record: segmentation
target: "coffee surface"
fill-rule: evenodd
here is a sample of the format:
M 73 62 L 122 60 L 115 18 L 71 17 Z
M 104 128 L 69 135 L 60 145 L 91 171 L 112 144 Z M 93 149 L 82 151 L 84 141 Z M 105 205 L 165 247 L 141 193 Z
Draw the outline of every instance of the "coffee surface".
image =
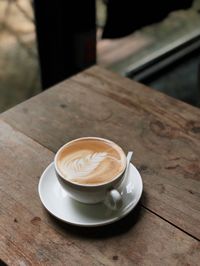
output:
M 61 150 L 57 158 L 57 166 L 63 177 L 71 182 L 81 184 L 92 185 L 106 183 L 110 181 L 123 172 L 126 164 L 126 160 L 125 156 L 123 152 L 119 146 L 112 142 L 95 139 L 82 139 L 70 143 Z

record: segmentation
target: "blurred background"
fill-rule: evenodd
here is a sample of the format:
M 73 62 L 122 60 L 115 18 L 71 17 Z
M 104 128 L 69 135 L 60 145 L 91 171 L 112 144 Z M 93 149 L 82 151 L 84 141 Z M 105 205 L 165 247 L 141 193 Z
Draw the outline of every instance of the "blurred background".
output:
M 18 1 L 4 0 L 0 0 L 0 110 L 1 112 L 15 105 L 37 93 L 41 90 L 39 70 L 39 65 L 37 53 L 36 38 L 34 20 L 32 2 L 31 0 L 22 0 Z
M 141 23 L 129 30 L 122 30 L 127 27 L 123 18 L 125 10 L 121 9 L 121 13 L 112 14 L 112 7 L 107 6 L 109 1 L 101 0 L 96 0 L 96 15 L 95 19 L 96 45 L 96 63 L 129 78 L 137 80 L 165 93 L 195 106 L 199 106 L 200 83 L 199 82 L 200 70 L 199 66 L 200 62 L 200 0 L 191 1 L 191 6 L 176 8 L 171 10 L 159 18 Z M 0 0 L 0 113 L 42 91 L 43 87 L 41 80 L 40 67 L 37 42 L 34 9 L 34 4 L 32 0 Z M 132 16 L 133 20 L 136 18 L 137 8 L 147 8 L 144 6 L 132 9 Z M 109 19 L 113 22 L 109 24 Z

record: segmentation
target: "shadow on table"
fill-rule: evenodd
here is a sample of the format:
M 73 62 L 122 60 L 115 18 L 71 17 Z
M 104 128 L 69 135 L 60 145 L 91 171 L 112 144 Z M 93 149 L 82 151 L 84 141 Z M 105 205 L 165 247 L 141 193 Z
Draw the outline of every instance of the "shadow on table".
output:
M 140 219 L 142 214 L 142 212 L 141 199 L 139 203 L 128 215 L 127 215 L 120 220 L 117 221 L 111 224 L 106 225 L 97 227 L 80 227 L 68 224 L 59 220 L 58 220 L 51 215 L 49 213 L 49 216 L 51 220 L 55 226 L 65 230 L 66 232 L 71 234 L 76 235 L 80 238 L 105 238 L 118 235 L 123 234 L 127 232 L 133 227 L 135 226 Z M 145 197 L 143 198 L 144 194 L 142 197 L 142 203 L 144 203 L 144 198 L 147 198 Z
M 0 266 L 8 266 L 8 264 L 7 264 L 0 259 Z

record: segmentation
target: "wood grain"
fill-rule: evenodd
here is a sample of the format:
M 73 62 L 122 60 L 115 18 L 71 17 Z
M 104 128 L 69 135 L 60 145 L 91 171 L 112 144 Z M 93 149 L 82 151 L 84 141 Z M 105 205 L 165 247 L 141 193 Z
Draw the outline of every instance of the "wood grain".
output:
M 11 240 L 11 236 L 9 235 L 2 234 L 2 231 L 5 229 L 0 228 L 1 232 L 0 239 L 0 264 L 1 266 L 14 265 L 31 265 L 31 263 L 30 261 L 19 249 Z
M 70 258 L 70 265 L 77 265 L 81 259 L 89 265 L 98 265 L 107 264 L 107 260 L 97 255 L 94 257 L 84 249 L 78 247 L 67 234 L 64 235 L 53 228 L 49 217 L 41 204 L 37 190 L 40 175 L 48 164 L 53 160 L 54 154 L 20 133 L 14 130 L 8 125 L 4 123 L 0 123 L 0 178 L 0 228 L 2 237 L 4 237 L 3 245 L 0 246 L 0 257 L 7 263 L 11 263 L 14 249 L 11 246 L 17 247 L 17 251 L 22 254 L 21 259 L 24 263 L 29 260 L 33 265 L 37 265 L 41 263 L 47 265 L 64 265 L 66 258 Z M 5 251 L 6 247 L 8 255 L 5 257 Z M 8 251 L 11 247 L 11 252 Z M 23 259 L 24 255 L 25 261 Z
M 84 86 L 103 95 L 105 95 L 121 103 L 128 108 L 132 109 L 130 110 L 136 109 L 141 112 L 146 113 L 152 113 L 155 117 L 162 118 L 164 121 L 174 123 L 182 132 L 190 135 L 200 140 L 200 126 L 199 109 L 188 104 L 168 96 L 165 94 L 152 89 L 142 84 L 130 79 L 122 77 L 115 73 L 111 72 L 99 67 L 95 66 L 79 74 L 72 77 L 71 80 Z M 168 86 L 166 83 L 166 87 Z
M 131 213 L 124 219 L 112 225 L 100 228 L 83 229 L 64 224 L 53 218 L 45 211 L 39 199 L 37 188 L 40 175 L 46 166 L 52 161 L 54 154 L 31 139 L 14 129 L 4 122 L 0 122 L 0 217 L 0 258 L 6 263 L 10 265 L 67 265 L 88 265 L 160 265 L 161 261 L 163 265 L 198 265 L 200 258 L 200 243 L 180 230 L 143 208 L 139 208 Z
M 144 206 L 200 240 L 200 232 L 199 228 L 200 220 L 200 131 L 200 110 L 152 90 L 144 86 L 97 67 L 94 67 L 82 73 L 17 106 L 1 115 L 1 118 L 23 133 L 55 152 L 63 144 L 72 139 L 83 136 L 97 136 L 109 138 L 117 142 L 126 151 L 134 150 L 134 163 L 141 173 L 144 182 L 145 194 L 143 201 Z

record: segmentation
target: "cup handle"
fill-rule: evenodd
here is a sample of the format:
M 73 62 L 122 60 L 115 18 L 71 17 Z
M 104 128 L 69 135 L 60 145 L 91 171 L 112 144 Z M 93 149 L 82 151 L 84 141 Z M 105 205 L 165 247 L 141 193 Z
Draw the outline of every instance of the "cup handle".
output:
M 114 189 L 112 189 L 108 191 L 105 198 L 104 203 L 107 207 L 113 210 L 117 210 L 121 208 L 122 206 L 122 197 L 118 190 Z M 125 185 L 124 184 L 124 182 L 127 178 L 130 163 L 133 153 L 132 151 L 129 151 L 127 155 L 127 164 L 125 172 L 123 176 L 123 180 L 121 186 Z
M 104 203 L 109 209 L 113 210 L 117 210 L 121 208 L 122 206 L 122 197 L 118 190 L 114 189 L 113 189 L 109 191 L 108 191 L 105 198 Z

